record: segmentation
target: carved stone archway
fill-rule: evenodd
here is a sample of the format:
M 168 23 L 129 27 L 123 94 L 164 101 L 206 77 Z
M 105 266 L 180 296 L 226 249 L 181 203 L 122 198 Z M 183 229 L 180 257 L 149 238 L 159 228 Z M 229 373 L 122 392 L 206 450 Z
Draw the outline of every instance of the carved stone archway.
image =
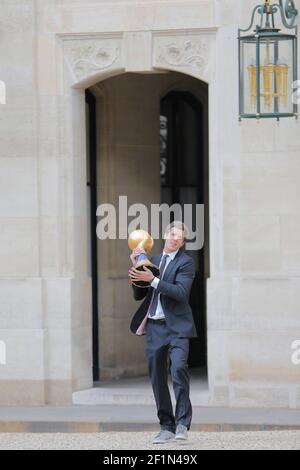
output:
M 129 72 L 153 73 L 163 70 L 171 70 L 187 74 L 208 83 L 212 81 L 214 74 L 215 44 L 215 29 L 211 30 L 159 32 L 125 32 L 121 34 L 81 35 L 80 37 L 62 36 L 64 55 L 70 75 L 69 80 L 69 85 L 78 88 L 85 88 L 106 78 L 117 74 Z
M 72 281 L 72 329 L 71 333 L 72 357 L 81 359 L 72 363 L 72 375 L 73 391 L 92 386 L 91 320 L 90 316 L 91 306 L 91 287 L 88 272 L 86 222 L 87 218 L 86 197 L 86 172 L 85 163 L 86 147 L 85 124 L 85 89 L 109 77 L 129 72 L 148 74 L 169 71 L 179 72 L 209 83 L 209 95 L 210 111 L 209 116 L 210 140 L 213 133 L 213 111 L 215 107 L 214 92 L 215 36 L 216 30 L 205 30 L 142 32 L 129 32 L 108 34 L 59 35 L 63 59 L 63 84 L 64 106 L 60 118 L 62 150 L 64 156 L 65 172 L 68 176 L 66 180 L 64 214 L 67 221 L 65 235 L 71 244 L 71 252 L 74 277 Z M 213 171 L 214 159 L 210 151 L 210 171 Z M 210 234 L 213 249 L 214 235 Z

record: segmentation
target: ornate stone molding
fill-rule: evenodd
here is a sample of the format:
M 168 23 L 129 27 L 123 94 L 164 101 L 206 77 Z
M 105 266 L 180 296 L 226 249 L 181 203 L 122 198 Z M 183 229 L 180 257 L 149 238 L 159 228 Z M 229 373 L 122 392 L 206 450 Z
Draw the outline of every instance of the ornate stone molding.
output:
M 146 35 L 140 33 L 140 39 L 143 47 L 135 48 L 133 43 L 136 39 L 136 34 L 131 37 L 130 33 L 118 37 L 86 38 L 69 38 L 64 40 L 64 51 L 65 57 L 73 73 L 74 80 L 79 82 L 97 73 L 102 71 L 104 75 L 114 70 L 127 69 L 131 71 L 155 71 L 156 68 L 179 71 L 195 77 L 209 81 L 213 68 L 213 48 L 216 35 L 210 33 L 166 34 L 154 33 L 150 36 L 149 31 Z
M 159 56 L 159 60 L 173 66 L 193 66 L 199 69 L 199 70 L 203 70 L 205 64 L 205 60 L 204 55 L 206 52 L 208 47 L 207 43 L 196 43 L 189 40 L 185 41 L 183 45 L 179 45 L 175 42 L 168 44 L 161 48 L 161 51 Z
M 66 54 L 67 58 L 75 76 L 79 81 L 99 71 L 121 67 L 121 39 L 111 39 L 109 40 L 83 40 L 69 41 L 65 44 Z
M 210 61 L 210 53 L 212 37 L 208 35 L 199 35 L 195 36 L 187 35 L 185 36 L 163 36 L 154 38 L 154 53 L 153 62 L 154 66 L 162 68 L 170 69 L 182 70 L 182 72 L 188 72 L 193 75 L 202 76 Z

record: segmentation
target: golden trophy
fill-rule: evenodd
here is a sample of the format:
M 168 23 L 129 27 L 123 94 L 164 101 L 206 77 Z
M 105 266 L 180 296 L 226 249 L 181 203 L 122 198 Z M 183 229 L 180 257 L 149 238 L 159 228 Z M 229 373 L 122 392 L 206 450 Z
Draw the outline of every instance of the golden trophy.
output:
M 128 240 L 128 245 L 131 250 L 133 250 L 137 248 L 141 248 L 142 252 L 138 255 L 136 263 L 133 267 L 138 270 L 143 271 L 143 266 L 145 266 L 152 272 L 155 277 L 159 276 L 159 267 L 155 265 L 148 259 L 147 255 L 151 250 L 154 244 L 153 238 L 151 236 L 147 231 L 143 230 L 135 230 L 130 233 Z M 149 287 L 149 283 L 145 281 L 130 281 L 134 286 L 142 288 Z

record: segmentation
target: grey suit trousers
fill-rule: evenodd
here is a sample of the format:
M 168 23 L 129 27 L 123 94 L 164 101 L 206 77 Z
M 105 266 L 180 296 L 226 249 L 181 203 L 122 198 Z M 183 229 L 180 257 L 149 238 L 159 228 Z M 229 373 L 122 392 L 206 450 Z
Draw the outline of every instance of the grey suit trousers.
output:
M 156 324 L 147 322 L 146 331 L 146 340 L 147 338 L 146 352 L 148 360 L 149 374 L 156 403 L 157 409 L 157 414 L 160 424 L 161 429 L 166 429 L 174 433 L 178 424 L 183 424 L 190 430 L 192 415 L 192 408 L 189 396 L 190 389 L 189 384 L 189 376 L 187 363 L 189 351 L 189 338 L 181 338 L 172 334 L 166 324 Z M 174 416 L 168 384 L 168 363 L 170 359 L 170 369 L 176 401 L 175 416 Z

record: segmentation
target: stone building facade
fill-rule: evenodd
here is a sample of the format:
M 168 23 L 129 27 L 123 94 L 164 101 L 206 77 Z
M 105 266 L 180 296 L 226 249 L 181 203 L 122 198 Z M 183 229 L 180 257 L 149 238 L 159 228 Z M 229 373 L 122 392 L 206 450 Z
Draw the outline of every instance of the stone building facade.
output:
M 95 97 L 97 120 L 97 201 L 117 203 L 119 195 L 127 195 L 130 204 L 138 201 L 147 204 L 160 202 L 159 100 L 172 90 L 192 93 L 204 107 L 203 127 L 207 140 L 203 143 L 208 163 L 206 177 L 209 205 L 209 247 L 205 251 L 210 264 L 206 279 L 206 314 L 207 364 L 210 405 L 218 406 L 300 407 L 300 367 L 292 363 L 292 343 L 300 337 L 300 183 L 300 125 L 293 119 L 281 120 L 279 125 L 272 120 L 238 122 L 237 28 L 247 26 L 256 0 L 29 0 L 1 0 L 0 37 L 0 80 L 6 84 L 6 103 L 0 106 L 0 340 L 6 356 L 0 365 L 0 405 L 64 404 L 72 402 L 72 393 L 93 386 L 92 321 L 92 292 L 87 175 L 86 89 Z M 128 330 L 130 318 L 137 306 L 128 287 L 128 253 L 126 241 L 98 241 L 98 334 L 100 378 L 142 375 L 146 370 L 143 339 L 137 340 Z

